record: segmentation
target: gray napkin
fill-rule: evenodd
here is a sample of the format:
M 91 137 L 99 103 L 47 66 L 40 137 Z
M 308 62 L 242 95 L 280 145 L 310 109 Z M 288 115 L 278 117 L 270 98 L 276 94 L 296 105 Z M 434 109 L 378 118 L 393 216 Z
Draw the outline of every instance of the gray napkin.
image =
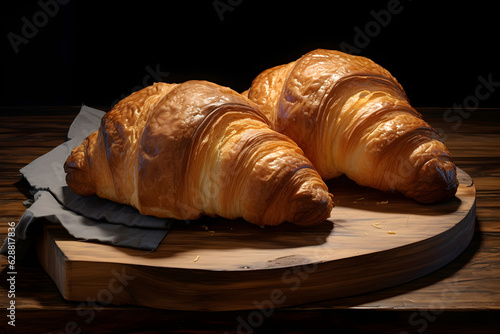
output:
M 173 220 L 142 215 L 133 207 L 113 202 L 96 196 L 82 197 L 76 194 L 67 186 L 63 166 L 72 149 L 80 144 L 90 134 L 98 129 L 101 119 L 105 113 L 99 110 L 83 106 L 70 127 L 67 141 L 46 154 L 38 158 L 20 170 L 33 188 L 34 202 L 25 212 L 16 227 L 16 259 L 20 260 L 32 250 L 36 232 L 33 227 L 40 218 L 44 218 L 54 223 L 60 223 L 73 237 L 85 240 L 151 251 L 156 249 L 169 230 Z M 5 242 L 0 252 L 5 255 L 8 249 Z

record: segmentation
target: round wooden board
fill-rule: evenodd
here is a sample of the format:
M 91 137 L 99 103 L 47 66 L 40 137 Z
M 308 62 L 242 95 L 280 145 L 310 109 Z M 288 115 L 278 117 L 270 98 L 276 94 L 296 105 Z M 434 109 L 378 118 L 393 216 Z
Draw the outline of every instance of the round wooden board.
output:
M 66 299 L 84 301 L 90 298 L 108 298 L 107 302 L 115 304 L 128 303 L 158 308 L 184 310 L 212 310 L 269 309 L 359 294 L 397 285 L 425 275 L 450 262 L 466 248 L 473 236 L 475 217 L 475 188 L 473 180 L 463 171 L 458 169 L 460 184 L 456 197 L 444 203 L 433 205 L 421 205 L 398 194 L 387 193 L 361 187 L 344 177 L 328 182 L 331 191 L 335 196 L 335 207 L 329 220 L 315 227 L 301 227 L 284 224 L 280 226 L 261 228 L 245 222 L 206 218 L 173 228 L 156 252 L 147 252 L 75 240 L 58 226 L 47 226 L 38 246 L 39 259 Z

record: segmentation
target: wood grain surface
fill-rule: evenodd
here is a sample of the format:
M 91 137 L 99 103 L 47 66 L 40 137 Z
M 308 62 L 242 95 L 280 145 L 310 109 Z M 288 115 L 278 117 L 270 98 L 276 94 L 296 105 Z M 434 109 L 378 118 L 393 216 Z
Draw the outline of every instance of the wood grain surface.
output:
M 97 296 L 86 302 L 72 302 L 63 299 L 55 284 L 37 261 L 18 265 L 16 285 L 16 332 L 35 332 L 42 327 L 52 333 L 89 332 L 154 332 L 158 327 L 170 332 L 227 333 L 268 331 L 273 327 L 274 332 L 343 332 L 349 331 L 395 333 L 497 333 L 499 328 L 500 298 L 500 175 L 500 109 L 477 109 L 459 123 L 443 118 L 448 109 L 418 108 L 432 126 L 440 129 L 457 165 L 473 178 L 477 193 L 475 234 L 469 246 L 455 259 L 440 269 L 418 279 L 394 287 L 349 297 L 273 309 L 258 314 L 255 310 L 224 312 L 192 312 L 163 310 L 137 306 L 114 306 L 97 300 Z M 22 202 L 30 197 L 28 185 L 19 172 L 20 168 L 64 141 L 67 130 L 79 108 L 39 108 L 5 108 L 0 110 L 0 238 L 5 239 L 8 222 L 17 222 L 25 209 Z M 3 310 L 8 306 L 7 260 L 3 255 L 0 259 L 0 303 Z M 9 330 L 2 321 L 1 332 Z M 275 330 L 278 325 L 282 330 Z
M 98 295 L 121 270 L 133 278 L 114 295 L 112 302 L 178 310 L 196 310 L 222 311 L 259 308 L 257 301 L 269 299 L 280 307 L 355 295 L 397 285 L 425 275 L 450 262 L 464 250 L 472 238 L 475 218 L 475 188 L 473 180 L 459 168 L 458 175 L 460 183 L 455 199 L 440 204 L 423 205 L 399 195 L 382 192 L 359 186 L 345 177 L 329 182 L 330 192 L 335 194 L 335 206 L 329 219 L 319 226 L 303 227 L 284 224 L 277 227 L 262 228 L 239 220 L 224 220 L 217 218 L 206 218 L 188 224 L 180 223 L 173 227 L 156 251 L 149 252 L 75 240 L 59 226 L 45 226 L 37 251 L 41 264 L 54 280 L 65 299 L 79 301 Z

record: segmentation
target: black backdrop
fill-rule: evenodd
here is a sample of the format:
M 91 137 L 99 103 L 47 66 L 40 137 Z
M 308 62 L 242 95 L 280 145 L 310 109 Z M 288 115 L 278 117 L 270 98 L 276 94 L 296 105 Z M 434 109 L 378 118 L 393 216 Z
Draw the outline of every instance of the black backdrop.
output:
M 310 50 L 317 48 L 341 49 L 369 57 L 388 69 L 401 82 L 414 106 L 443 107 L 464 104 L 471 110 L 477 107 L 499 107 L 500 77 L 497 10 L 495 2 L 459 1 L 388 0 L 363 2 L 298 0 L 294 1 L 220 0 L 194 1 L 122 1 L 118 2 L 65 0 L 5 1 L 1 9 L 1 76 L 0 105 L 87 105 L 108 108 L 118 99 L 154 81 L 179 82 L 191 79 L 206 79 L 243 92 L 257 74 L 269 67 L 294 60 Z

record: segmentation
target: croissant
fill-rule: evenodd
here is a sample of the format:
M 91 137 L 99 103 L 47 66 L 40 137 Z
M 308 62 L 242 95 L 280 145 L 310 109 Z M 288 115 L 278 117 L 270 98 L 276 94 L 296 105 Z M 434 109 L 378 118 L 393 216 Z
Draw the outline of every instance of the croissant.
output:
M 81 145 L 73 149 L 64 166 L 68 186 L 76 193 L 83 196 L 94 195 L 133 206 L 143 214 L 176 219 L 196 219 L 203 215 L 216 216 L 232 219 L 240 217 L 249 222 L 260 225 L 275 225 L 286 222 L 307 226 L 327 219 L 333 206 L 332 197 L 320 176 L 298 146 L 286 136 L 272 130 L 267 119 L 251 101 L 232 90 L 206 81 L 190 81 L 180 84 L 156 83 L 130 95 L 121 101 L 103 117 L 99 130 L 87 137 Z
M 296 61 L 266 70 L 255 78 L 249 90 L 243 93 L 256 103 L 270 120 L 276 130 L 290 137 L 300 146 L 324 180 L 344 174 L 360 185 L 374 188 L 384 191 L 396 191 L 425 204 L 446 200 L 454 196 L 458 185 L 455 166 L 449 152 L 438 134 L 410 104 L 403 88 L 389 72 L 369 59 L 331 50 L 317 49 L 306 54 Z

